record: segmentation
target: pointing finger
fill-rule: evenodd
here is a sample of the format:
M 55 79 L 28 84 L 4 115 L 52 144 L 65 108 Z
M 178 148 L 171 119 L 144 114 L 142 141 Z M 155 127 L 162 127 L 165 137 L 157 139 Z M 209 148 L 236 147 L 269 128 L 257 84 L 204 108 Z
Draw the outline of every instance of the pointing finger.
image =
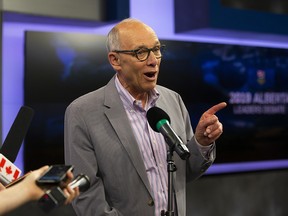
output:
M 205 113 L 208 114 L 214 115 L 214 114 L 227 106 L 226 102 L 222 102 L 220 103 L 216 105 L 215 105 L 206 111 Z

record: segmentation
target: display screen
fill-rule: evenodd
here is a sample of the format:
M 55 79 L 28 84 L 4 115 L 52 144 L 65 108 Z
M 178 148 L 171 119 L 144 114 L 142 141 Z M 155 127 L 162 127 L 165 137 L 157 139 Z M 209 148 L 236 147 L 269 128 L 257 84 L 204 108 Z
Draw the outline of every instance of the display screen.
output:
M 287 112 L 288 96 L 288 49 L 283 49 L 237 45 L 167 40 L 159 40 L 166 45 L 161 64 L 158 83 L 176 91 L 181 95 L 190 114 L 193 128 L 195 128 L 202 113 L 214 105 L 223 101 L 227 102 L 228 106 L 217 114 L 224 127 L 224 132 L 217 142 L 217 155 L 215 164 L 268 161 L 288 159 L 288 147 L 285 141 L 288 140 Z M 70 102 L 81 95 L 105 85 L 115 73 L 107 60 L 107 53 L 105 45 L 106 37 L 98 35 L 71 33 L 41 32 L 27 31 L 25 38 L 25 104 L 32 107 L 35 111 L 35 115 L 25 142 L 25 149 L 24 154 L 26 171 L 44 164 L 64 163 L 64 140 L 63 136 L 64 126 L 64 112 Z
M 288 159 L 288 147 L 287 143 L 288 133 L 288 105 L 288 49 L 282 49 L 233 45 L 189 42 L 169 41 L 164 41 L 167 45 L 167 49 L 161 65 L 161 71 L 159 82 L 175 90 L 181 94 L 191 116 L 192 123 L 195 128 L 202 113 L 210 107 L 222 101 L 226 101 L 229 105 L 217 114 L 224 127 L 224 133 L 217 142 L 217 152 L 216 163 L 223 163 Z
M 64 164 L 64 115 L 66 107 L 76 98 L 86 93 L 94 90 L 106 84 L 114 74 L 114 72 L 108 61 L 105 42 L 105 37 L 89 34 L 41 32 L 29 31 L 25 33 L 25 72 L 24 95 L 25 104 L 31 107 L 36 111 L 28 133 L 25 140 L 24 157 L 24 166 L 25 170 L 33 170 L 41 165 L 52 164 Z

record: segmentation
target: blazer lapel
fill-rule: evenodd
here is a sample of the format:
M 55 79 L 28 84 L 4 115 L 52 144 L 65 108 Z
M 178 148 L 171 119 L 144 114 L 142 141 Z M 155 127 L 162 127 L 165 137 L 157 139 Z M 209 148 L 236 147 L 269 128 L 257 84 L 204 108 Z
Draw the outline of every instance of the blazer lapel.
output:
M 104 98 L 104 104 L 107 109 L 105 110 L 105 114 L 109 120 L 111 124 L 118 136 L 121 143 L 124 147 L 127 153 L 131 159 L 132 163 L 137 171 L 144 184 L 151 195 L 150 185 L 147 176 L 145 166 L 142 160 L 138 159 L 142 157 L 136 140 L 133 135 L 131 126 L 125 110 L 123 106 L 115 85 L 115 75 L 109 82 L 105 88 Z

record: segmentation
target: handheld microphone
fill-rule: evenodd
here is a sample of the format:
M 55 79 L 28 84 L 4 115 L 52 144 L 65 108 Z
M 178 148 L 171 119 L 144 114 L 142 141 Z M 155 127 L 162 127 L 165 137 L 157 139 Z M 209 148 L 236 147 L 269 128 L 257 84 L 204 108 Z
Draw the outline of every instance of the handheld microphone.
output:
M 28 130 L 34 114 L 34 110 L 31 108 L 26 106 L 22 106 L 19 111 L 16 117 L 0 150 L 0 182 L 5 186 L 9 184 L 20 176 L 21 171 L 18 167 L 13 164 L 16 159 L 22 143 L 25 137 Z
M 166 142 L 172 150 L 175 150 L 178 155 L 179 155 L 181 159 L 185 160 L 189 158 L 190 156 L 189 150 L 188 150 L 187 146 L 183 144 L 182 140 L 180 138 L 174 131 L 171 127 L 170 124 L 170 118 L 167 113 L 160 108 L 158 107 L 151 107 L 147 112 L 147 119 L 150 126 L 154 131 L 159 132 L 163 135 Z
M 45 194 L 38 200 L 38 204 L 41 209 L 45 212 L 49 212 L 56 207 L 63 204 L 67 198 L 63 191 L 61 190 L 63 189 L 58 186 L 57 187 L 53 187 L 45 192 Z M 88 176 L 84 174 L 78 174 L 73 181 L 69 183 L 69 185 L 73 190 L 75 187 L 79 187 L 79 192 L 84 192 L 89 189 L 90 185 L 90 180 Z
M 76 176 L 74 180 L 70 183 L 69 182 L 69 187 L 70 185 L 71 189 L 74 189 L 75 187 L 79 187 L 79 191 L 82 192 L 84 192 L 89 189 L 90 185 L 90 180 L 88 176 L 84 174 L 80 174 Z

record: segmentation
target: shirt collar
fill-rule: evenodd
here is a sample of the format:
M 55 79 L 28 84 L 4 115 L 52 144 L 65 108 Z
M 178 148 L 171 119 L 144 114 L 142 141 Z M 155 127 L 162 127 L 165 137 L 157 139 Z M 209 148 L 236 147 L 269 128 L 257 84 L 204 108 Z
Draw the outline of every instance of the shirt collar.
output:
M 116 88 L 118 92 L 123 103 L 124 107 L 128 108 L 132 108 L 136 105 L 137 106 L 139 106 L 139 102 L 123 87 L 118 78 L 118 76 L 116 76 L 115 81 Z M 156 102 L 158 99 L 160 95 L 160 94 L 155 87 L 154 89 L 149 92 L 148 99 L 145 110 L 148 110 L 150 107 L 155 106 Z

